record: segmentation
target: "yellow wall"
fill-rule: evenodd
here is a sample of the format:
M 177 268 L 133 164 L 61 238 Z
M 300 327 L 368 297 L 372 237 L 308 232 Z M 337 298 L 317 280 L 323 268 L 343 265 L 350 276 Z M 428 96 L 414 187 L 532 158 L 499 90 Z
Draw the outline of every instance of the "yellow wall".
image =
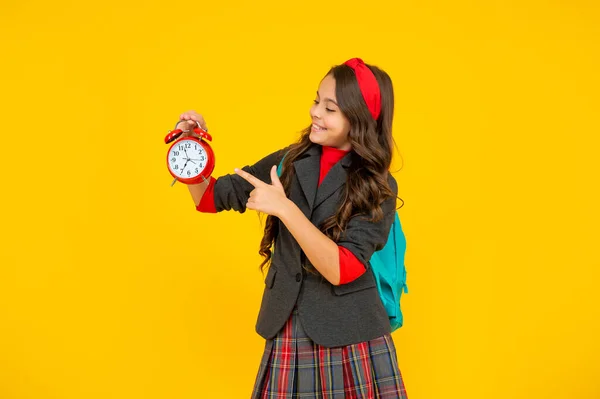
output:
M 282 2 L 199 2 L 180 0 L 149 6 L 144 1 L 53 2 L 3 1 L 0 13 L 0 125 L 3 138 L 0 257 L 0 399 L 248 398 L 265 342 L 253 330 L 263 288 L 257 251 L 262 229 L 256 213 L 205 215 L 196 212 L 183 184 L 170 188 L 163 139 L 182 111 L 195 108 L 207 117 L 218 158 L 215 175 L 226 174 L 288 144 L 309 121 L 308 111 L 320 79 L 330 66 L 356 55 L 387 70 L 395 83 L 397 108 L 393 131 L 405 165 L 395 173 L 405 205 L 400 212 L 408 242 L 407 259 L 410 294 L 402 299 L 407 325 L 393 335 L 410 399 L 489 398 L 600 398 L 599 371 L 598 228 L 598 133 L 599 49 L 598 6 L 592 1 L 396 2 L 307 1 L 293 10 Z

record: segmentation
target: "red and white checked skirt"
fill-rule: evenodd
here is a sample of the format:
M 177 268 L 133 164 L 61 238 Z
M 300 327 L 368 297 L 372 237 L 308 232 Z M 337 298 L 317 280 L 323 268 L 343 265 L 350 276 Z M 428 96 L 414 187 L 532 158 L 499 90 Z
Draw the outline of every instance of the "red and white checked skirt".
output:
M 361 399 L 406 399 L 407 395 L 398 365 L 395 347 L 391 335 L 385 335 L 367 342 L 332 348 L 323 347 L 313 342 L 306 334 L 301 325 L 296 307 L 280 332 L 273 339 L 267 340 L 252 394 L 253 399 L 315 398 L 322 399 L 340 399 L 344 398 Z

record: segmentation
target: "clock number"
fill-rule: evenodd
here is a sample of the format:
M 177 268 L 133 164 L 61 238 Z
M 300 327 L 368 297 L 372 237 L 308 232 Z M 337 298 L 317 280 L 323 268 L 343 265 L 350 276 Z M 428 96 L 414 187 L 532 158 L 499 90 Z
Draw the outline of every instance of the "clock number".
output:
M 198 168 L 195 168 L 195 173 L 198 174 L 199 172 Z
M 185 144 L 185 148 L 191 148 L 191 143 L 183 143 Z
M 204 161 L 205 159 L 204 155 L 203 157 L 202 155 L 200 158 L 201 161 Z
M 172 159 L 171 157 L 171 162 L 174 163 L 176 162 L 176 158 L 174 156 Z
M 174 169 L 177 170 L 178 170 L 178 165 L 174 165 Z
M 174 151 L 173 154 L 175 156 L 179 156 L 179 151 Z
M 187 172 L 188 177 L 189 176 L 191 175 L 191 171 L 189 169 Z

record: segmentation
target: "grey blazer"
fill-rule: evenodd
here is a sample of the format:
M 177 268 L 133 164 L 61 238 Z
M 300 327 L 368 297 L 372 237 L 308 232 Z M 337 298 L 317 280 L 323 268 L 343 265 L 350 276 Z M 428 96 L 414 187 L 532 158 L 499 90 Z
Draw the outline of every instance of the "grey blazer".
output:
M 334 286 L 321 276 L 307 273 L 301 264 L 311 265 L 298 243 L 283 223 L 279 220 L 279 229 L 271 264 L 267 273 L 261 306 L 256 325 L 256 332 L 266 339 L 273 338 L 284 325 L 296 304 L 302 326 L 310 338 L 317 344 L 328 347 L 344 346 L 373 339 L 390 332 L 390 324 L 376 287 L 376 283 L 369 263 L 372 253 L 384 247 L 395 215 L 396 198 L 389 198 L 381 205 L 385 217 L 379 222 L 373 223 L 354 216 L 347 225 L 346 234 L 337 244 L 350 250 L 367 268 L 366 273 L 350 283 Z M 346 181 L 347 169 L 351 162 L 350 153 L 333 166 L 319 187 L 318 183 L 320 167 L 321 146 L 313 144 L 302 156 L 293 163 L 296 173 L 291 187 L 290 198 L 316 227 L 335 212 L 341 199 L 342 188 Z M 246 210 L 245 205 L 254 187 L 235 173 L 217 178 L 214 188 L 215 207 L 218 212 L 232 209 L 242 213 Z M 283 149 L 268 155 L 253 165 L 241 168 L 265 182 L 271 183 L 270 170 L 273 165 L 277 166 L 288 149 Z M 397 195 L 397 183 L 390 173 L 388 180 L 393 191 Z

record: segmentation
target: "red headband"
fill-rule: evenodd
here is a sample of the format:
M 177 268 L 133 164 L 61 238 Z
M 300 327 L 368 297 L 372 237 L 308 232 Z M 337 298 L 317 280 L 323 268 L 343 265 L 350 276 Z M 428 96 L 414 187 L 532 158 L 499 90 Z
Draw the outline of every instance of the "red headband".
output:
M 343 63 L 354 70 L 362 96 L 371 114 L 376 121 L 380 115 L 381 105 L 381 99 L 379 86 L 373 73 L 364 63 L 362 59 L 358 58 L 353 58 Z

